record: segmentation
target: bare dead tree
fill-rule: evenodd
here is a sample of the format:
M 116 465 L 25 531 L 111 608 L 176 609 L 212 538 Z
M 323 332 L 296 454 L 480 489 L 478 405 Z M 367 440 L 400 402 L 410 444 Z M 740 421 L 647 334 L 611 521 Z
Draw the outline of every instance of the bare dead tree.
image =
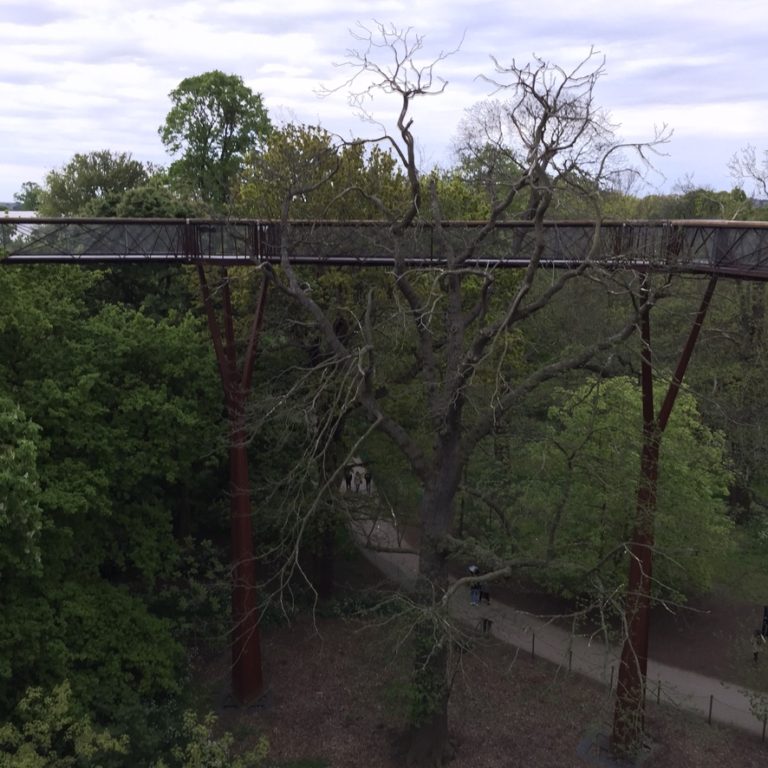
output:
M 747 145 L 734 155 L 729 162 L 728 167 L 733 179 L 740 183 L 746 182 L 752 184 L 756 193 L 763 198 L 768 198 L 768 151 L 764 150 L 759 157 L 754 145 Z
M 632 336 L 641 313 L 658 298 L 651 290 L 641 296 L 628 282 L 625 319 L 592 342 L 567 350 L 536 366 L 518 366 L 506 342 L 511 331 L 523 326 L 557 300 L 567 297 L 569 287 L 581 278 L 601 279 L 595 259 L 599 248 L 600 225 L 598 217 L 592 240 L 580 253 L 569 254 L 575 265 L 556 274 L 539 268 L 548 244 L 543 224 L 554 199 L 564 188 L 577 189 L 598 211 L 602 183 L 617 169 L 626 174 L 626 152 L 633 149 L 642 161 L 665 137 L 659 134 L 647 144 L 623 144 L 615 138 L 612 124 L 596 105 L 595 89 L 602 72 L 602 60 L 592 51 L 575 68 L 567 70 L 539 59 L 525 65 L 498 66 L 493 88 L 509 98 L 489 113 L 495 122 L 480 126 L 473 139 L 484 141 L 494 133 L 506 159 L 504 184 L 497 187 L 485 220 L 458 238 L 444 222 L 440 189 L 434 178 L 424 177 L 418 167 L 412 107 L 416 99 L 440 93 L 446 86 L 434 70 L 447 54 L 421 64 L 423 39 L 410 31 L 377 25 L 370 29 L 359 27 L 354 36 L 363 46 L 349 53 L 351 74 L 343 86 L 351 90 L 351 103 L 358 107 L 377 92 L 393 97 L 399 105 L 393 129 L 378 139 L 399 158 L 408 190 L 399 209 L 379 207 L 390 229 L 382 245 L 394 258 L 389 294 L 368 293 L 354 335 L 340 337 L 330 316 L 293 262 L 292 202 L 317 190 L 333 176 L 292 177 L 283 188 L 281 262 L 273 277 L 277 287 L 296 301 L 317 326 L 330 358 L 356 372 L 354 400 L 372 427 L 386 435 L 406 459 L 421 488 L 419 581 L 413 598 L 424 621 L 413 630 L 413 691 L 406 763 L 415 766 L 439 766 L 451 752 L 448 723 L 451 642 L 443 611 L 451 594 L 446 561 L 455 548 L 450 537 L 457 495 L 468 458 L 509 411 L 547 381 L 588 365 Z M 420 381 L 427 430 L 433 436 L 429 445 L 391 408 L 386 396 L 387 372 L 377 320 L 391 327 L 394 320 L 407 330 L 416 375 Z M 514 285 L 499 286 L 496 271 L 470 266 L 476 255 L 515 247 L 526 250 L 528 265 Z M 444 266 L 432 269 L 412 269 L 407 260 L 410 233 L 428 225 Z M 525 242 L 499 239 L 497 225 L 509 215 L 523 215 L 533 223 L 533 235 Z M 525 559 L 493 568 L 486 577 L 497 578 L 534 564 Z

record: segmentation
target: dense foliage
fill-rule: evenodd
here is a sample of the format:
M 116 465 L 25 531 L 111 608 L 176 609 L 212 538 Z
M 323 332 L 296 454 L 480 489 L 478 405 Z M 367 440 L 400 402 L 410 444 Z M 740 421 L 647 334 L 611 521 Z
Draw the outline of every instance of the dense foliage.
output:
M 625 544 L 630 538 L 635 518 L 642 424 L 639 386 L 627 377 L 588 381 L 573 391 L 560 391 L 553 396 L 560 403 L 549 408 L 537 439 L 529 441 L 500 467 L 480 468 L 487 487 L 499 499 L 507 498 L 507 513 L 503 521 L 481 514 L 476 523 L 484 540 L 536 554 L 560 564 L 556 570 L 542 572 L 539 578 L 552 589 L 577 594 L 598 590 L 605 594 L 620 594 L 626 578 Z M 658 493 L 656 584 L 661 597 L 705 591 L 711 587 L 713 568 L 728 545 L 731 524 L 725 503 L 730 479 L 723 437 L 703 424 L 694 398 L 689 393 L 680 398 L 662 444 Z M 499 472 L 504 470 L 506 483 L 500 482 Z
M 0 517 L 0 568 L 4 586 L 0 601 L 0 707 L 9 714 L 27 690 L 39 686 L 53 694 L 56 686 L 67 684 L 75 708 L 129 740 L 136 759 L 160 746 L 163 717 L 146 718 L 154 710 L 165 711 L 182 692 L 187 661 L 178 627 L 191 621 L 169 604 L 161 616 L 153 607 L 169 582 L 185 578 L 174 528 L 213 532 L 210 510 L 215 507 L 223 442 L 219 434 L 219 401 L 209 350 L 199 319 L 188 313 L 154 319 L 137 310 L 95 298 L 104 275 L 99 273 L 64 268 L 0 270 L 3 295 L 13 297 L 0 323 L 2 430 L 0 465 L 3 505 Z

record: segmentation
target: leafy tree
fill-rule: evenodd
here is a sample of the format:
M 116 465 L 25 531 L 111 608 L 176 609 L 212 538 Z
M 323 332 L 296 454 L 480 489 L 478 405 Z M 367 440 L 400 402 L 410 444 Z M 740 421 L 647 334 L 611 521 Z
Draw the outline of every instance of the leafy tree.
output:
M 39 427 L 26 419 L 22 410 L 8 397 L 0 394 L 0 575 L 6 583 L 24 573 L 37 572 L 40 562 L 39 537 L 42 524 L 39 502 L 40 498 L 37 465 Z
M 228 202 L 230 198 L 231 187 L 248 153 L 258 149 L 260 142 L 271 132 L 271 124 L 260 95 L 245 85 L 241 77 L 215 70 L 185 79 L 169 95 L 173 105 L 158 133 L 171 156 L 179 156 L 170 167 L 171 176 L 199 196 L 201 200 L 215 210 Z
M 153 171 L 152 167 L 133 159 L 130 153 L 101 150 L 84 154 L 78 153 L 60 170 L 53 170 L 48 173 L 40 197 L 38 210 L 42 216 L 114 216 L 117 205 L 126 191 L 146 183 Z
M 269 747 L 266 738 L 262 736 L 255 747 L 244 754 L 237 754 L 233 748 L 234 739 L 230 733 L 216 735 L 217 718 L 212 712 L 200 720 L 192 710 L 184 713 L 179 736 L 180 743 L 172 747 L 170 755 L 153 764 L 151 768 L 167 768 L 171 766 L 182 768 L 256 768 L 262 764 L 268 753 Z
M 40 539 L 43 517 L 40 505 L 40 490 L 38 476 L 37 457 L 40 439 L 38 426 L 26 419 L 22 411 L 8 396 L 0 394 L 0 578 L 4 586 L 0 598 L 0 692 L 5 686 L 7 681 L 12 679 L 15 671 L 15 659 L 8 651 L 14 637 L 22 633 L 19 627 L 45 621 L 41 616 L 27 617 L 22 607 L 29 592 L 29 584 L 36 581 L 42 573 Z
M 40 214 L 47 216 L 80 216 L 144 218 L 179 218 L 201 216 L 205 211 L 201 204 L 172 186 L 166 172 L 135 160 L 127 153 L 105 151 L 78 154 L 61 169 L 48 174 L 45 188 L 40 191 Z M 93 287 L 91 294 L 99 300 L 125 304 L 162 318 L 171 311 L 185 312 L 194 304 L 190 288 L 193 283 L 178 267 L 155 263 L 138 266 L 123 264 L 102 269 L 104 278 Z
M 157 171 L 152 174 L 144 184 L 132 187 L 126 190 L 115 207 L 114 215 L 118 217 L 133 218 L 182 218 L 202 216 L 205 212 L 202 205 L 190 197 L 182 195 L 180 191 L 172 185 L 167 171 Z
M 743 281 L 727 281 L 719 286 L 697 353 L 698 363 L 691 370 L 690 386 L 700 394 L 700 402 L 707 422 L 726 433 L 733 464 L 734 475 L 730 491 L 731 514 L 738 523 L 756 521 L 768 511 L 768 475 L 765 470 L 768 459 L 765 413 L 761 406 L 767 374 L 768 352 L 766 348 L 766 287 L 762 283 Z
M 108 562 L 114 568 L 152 583 L 168 564 L 169 549 L 175 548 L 167 501 L 180 496 L 192 478 L 204 479 L 206 467 L 216 467 L 217 432 L 213 426 L 219 414 L 212 369 L 200 366 L 200 360 L 210 360 L 210 353 L 198 321 L 191 318 L 156 321 L 127 308 L 108 306 L 93 316 L 80 319 L 77 328 L 70 326 L 66 337 L 51 344 L 41 344 L 17 364 L 18 394 L 36 416 L 48 440 L 40 458 L 46 474 L 40 503 L 60 521 L 47 535 L 47 547 L 74 559 L 78 569 L 92 572 Z
M 95 768 L 107 764 L 117 765 L 116 756 L 124 759 L 127 748 L 127 738 L 114 738 L 106 729 L 98 728 L 89 716 L 80 712 L 68 683 L 64 682 L 47 692 L 40 688 L 29 688 L 17 706 L 16 714 L 17 724 L 11 723 L 0 725 L 0 749 L 2 753 L 0 764 L 5 768 Z
M 245 214 L 268 218 L 280 218 L 287 200 L 294 218 L 337 220 L 352 219 L 378 219 L 408 202 L 406 180 L 392 154 L 377 146 L 367 147 L 364 142 L 340 142 L 322 127 L 297 124 L 287 124 L 274 130 L 265 138 L 261 151 L 251 156 L 245 166 L 236 199 L 236 210 Z
M 16 708 L 13 721 L 0 725 L 0 764 L 5 768 L 94 768 L 124 765 L 131 760 L 130 741 L 126 735 L 115 737 L 106 729 L 99 728 L 88 714 L 83 714 L 67 681 L 47 692 L 40 688 L 29 688 Z M 163 755 L 157 760 L 157 753 L 151 757 L 152 768 L 255 768 L 262 764 L 268 753 L 268 742 L 262 735 L 257 746 L 243 754 L 238 754 L 234 748 L 234 737 L 229 733 L 217 734 L 217 717 L 211 713 L 200 719 L 193 711 L 185 711 L 177 728 L 164 734 L 164 743 L 156 750 Z
M 575 593 L 585 588 L 583 577 L 596 562 L 603 565 L 591 574 L 607 592 L 621 591 L 625 578 L 624 548 L 633 528 L 641 436 L 641 401 L 639 389 L 632 380 L 620 377 L 587 382 L 550 409 L 545 437 L 516 456 L 512 471 L 526 482 L 518 504 L 525 517 L 512 523 L 518 532 L 517 545 L 535 552 L 538 536 L 548 551 L 541 554 L 577 566 L 571 570 L 559 569 L 555 586 Z M 725 505 L 730 474 L 726 465 L 723 435 L 710 431 L 702 422 L 694 398 L 685 392 L 677 403 L 662 445 L 658 496 L 656 577 L 659 591 L 673 590 L 677 593 L 703 592 L 710 586 L 715 561 L 728 546 L 730 525 Z
M 437 194 L 441 201 L 441 213 L 448 220 L 485 220 L 489 214 L 492 203 L 489 199 L 489 193 L 481 188 L 465 175 L 463 169 L 459 168 L 435 174 L 435 182 L 437 186 Z
M 209 506 L 217 493 L 221 443 L 216 427 L 220 415 L 209 351 L 198 320 L 190 315 L 153 319 L 136 310 L 95 300 L 93 291 L 102 278 L 100 272 L 51 267 L 4 268 L 0 273 L 0 290 L 10 298 L 0 310 L 0 391 L 4 391 L 0 444 L 9 446 L 14 456 L 0 460 L 0 480 L 16 513 L 9 526 L 0 514 L 0 566 L 4 587 L 0 594 L 0 714 L 8 715 L 26 689 L 37 685 L 49 690 L 66 679 L 84 711 L 131 737 L 131 753 L 136 760 L 156 750 L 184 683 L 185 657 L 174 630 L 187 623 L 178 610 L 157 616 L 160 602 L 155 596 L 165 580 L 179 578 L 176 531 L 218 530 Z
M 674 195 L 660 196 L 649 196 L 637 201 L 638 215 L 643 218 L 654 219 L 660 218 L 673 219 L 702 219 L 741 220 L 754 218 L 755 208 L 742 189 L 736 188 L 730 191 L 716 191 L 712 189 L 683 186 Z
M 23 183 L 20 191 L 14 194 L 14 200 L 18 205 L 21 210 L 32 211 L 36 211 L 40 208 L 43 190 L 41 186 L 35 182 L 28 181 Z

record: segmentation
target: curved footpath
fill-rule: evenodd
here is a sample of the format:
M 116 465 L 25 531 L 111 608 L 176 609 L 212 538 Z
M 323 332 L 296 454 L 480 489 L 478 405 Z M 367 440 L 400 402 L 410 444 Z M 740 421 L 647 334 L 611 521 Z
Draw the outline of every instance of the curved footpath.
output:
M 548 621 L 499 602 L 492 602 L 490 606 L 471 606 L 467 590 L 458 590 L 451 602 L 452 614 L 472 631 L 479 631 L 484 619 L 491 621 L 491 634 L 498 639 L 517 647 L 524 653 L 529 653 L 607 685 L 614 685 L 620 653 L 618 649 L 605 643 L 599 638 L 574 634 Z M 720 680 L 648 660 L 647 699 L 680 707 L 701 714 L 703 718 L 738 727 L 757 734 L 763 734 L 764 724 L 750 712 L 749 691 Z M 394 528 L 388 523 L 378 522 L 371 531 L 371 524 L 359 522 L 353 525 L 353 531 L 366 558 L 388 578 L 407 589 L 414 585 L 418 568 L 418 556 L 411 554 L 380 552 L 365 548 L 364 543 L 369 540 L 374 546 L 392 548 L 398 545 Z

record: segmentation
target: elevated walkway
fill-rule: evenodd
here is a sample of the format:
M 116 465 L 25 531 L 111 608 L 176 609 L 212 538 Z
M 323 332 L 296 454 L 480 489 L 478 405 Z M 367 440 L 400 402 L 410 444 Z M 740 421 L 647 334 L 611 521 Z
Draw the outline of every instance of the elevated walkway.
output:
M 713 274 L 747 280 L 768 280 L 768 222 L 689 220 L 642 221 L 606 221 L 597 226 L 593 221 L 547 221 L 538 231 L 532 222 L 443 222 L 439 227 L 425 222 L 396 235 L 386 223 L 371 221 L 292 221 L 283 226 L 279 222 L 252 220 L 28 218 L 0 217 L 0 263 L 7 265 L 47 262 L 72 263 L 135 262 L 209 263 L 232 266 L 277 263 L 285 256 L 294 264 L 323 264 L 331 266 L 393 267 L 398 259 L 406 267 L 429 267 L 524 268 L 534 260 L 539 267 L 572 268 L 588 260 L 598 266 L 615 269 Z

